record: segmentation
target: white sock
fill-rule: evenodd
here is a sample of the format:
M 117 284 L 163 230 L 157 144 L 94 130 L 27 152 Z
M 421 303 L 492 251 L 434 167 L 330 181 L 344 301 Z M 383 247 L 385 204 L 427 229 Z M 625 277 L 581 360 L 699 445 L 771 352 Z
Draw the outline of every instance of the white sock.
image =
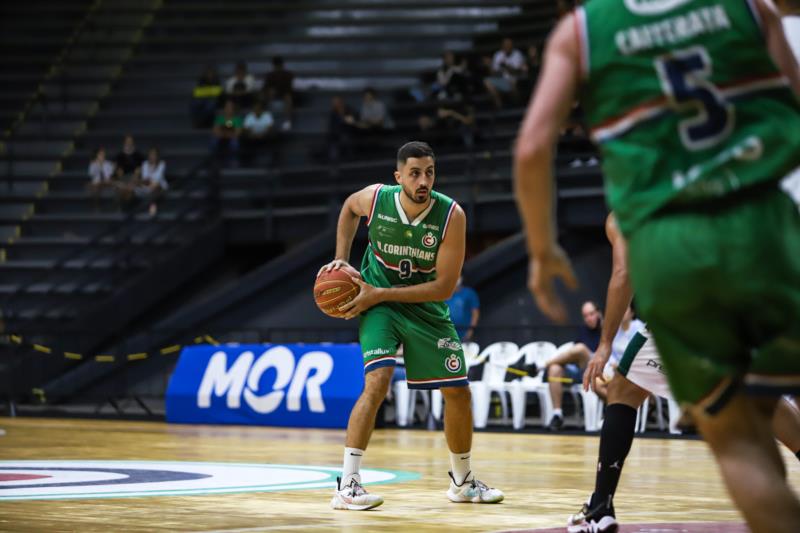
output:
M 454 453 L 450 452 L 451 471 L 456 482 L 460 485 L 469 480 L 473 480 L 474 476 L 472 473 L 470 464 L 471 450 L 464 453 Z
M 342 471 L 341 486 L 343 487 L 349 483 L 351 479 L 355 478 L 357 482 L 361 483 L 360 472 L 359 474 L 361 461 L 364 451 L 360 449 L 345 447 L 344 452 L 343 467 Z
M 553 414 L 554 418 L 556 416 L 563 418 L 563 412 L 561 408 L 557 408 L 559 409 L 553 409 Z

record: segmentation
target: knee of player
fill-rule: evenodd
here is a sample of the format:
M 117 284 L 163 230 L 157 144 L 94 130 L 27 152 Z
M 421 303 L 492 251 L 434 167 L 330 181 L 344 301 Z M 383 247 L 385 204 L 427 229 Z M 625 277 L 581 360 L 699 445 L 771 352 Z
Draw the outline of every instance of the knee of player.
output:
M 365 377 L 365 386 L 362 394 L 371 398 L 377 401 L 382 401 L 386 395 L 390 385 L 393 372 L 393 367 L 383 367 L 369 372 Z
M 607 404 L 620 403 L 628 405 L 634 408 L 638 408 L 643 402 L 647 395 L 646 391 L 638 387 L 620 374 L 615 374 L 614 378 L 607 384 Z
M 440 389 L 445 401 L 458 402 L 463 402 L 467 403 L 471 402 L 471 392 L 469 386 L 462 386 L 458 387 L 444 387 Z
M 548 366 L 548 375 L 556 377 L 563 377 L 564 373 L 564 369 L 562 365 L 555 363 L 553 363 Z

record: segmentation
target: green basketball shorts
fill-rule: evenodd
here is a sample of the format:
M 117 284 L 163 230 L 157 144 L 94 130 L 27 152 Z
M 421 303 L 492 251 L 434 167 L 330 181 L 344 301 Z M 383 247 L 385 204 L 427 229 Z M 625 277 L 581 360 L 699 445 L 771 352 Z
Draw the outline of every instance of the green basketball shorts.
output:
M 398 348 L 402 344 L 409 388 L 418 389 L 434 389 L 442 387 L 464 386 L 468 385 L 466 364 L 460 342 L 452 322 L 446 319 L 431 321 L 412 320 L 401 312 L 386 305 L 379 305 L 370 309 L 361 316 L 359 336 L 364 360 L 365 373 L 382 367 L 395 365 Z
M 700 405 L 712 414 L 718 411 L 741 383 L 752 393 L 793 394 L 800 392 L 800 213 L 796 204 L 773 183 L 739 193 L 736 198 L 698 207 L 668 210 L 647 221 L 629 237 L 629 264 L 638 307 L 655 339 L 674 395 L 679 402 Z

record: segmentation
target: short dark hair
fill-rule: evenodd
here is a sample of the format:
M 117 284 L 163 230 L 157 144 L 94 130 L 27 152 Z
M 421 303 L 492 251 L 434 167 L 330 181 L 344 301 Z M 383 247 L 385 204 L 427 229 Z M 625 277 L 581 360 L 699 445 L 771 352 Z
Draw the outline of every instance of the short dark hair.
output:
M 397 153 L 397 160 L 398 164 L 404 165 L 409 158 L 415 158 L 430 157 L 435 160 L 435 155 L 430 145 L 425 142 L 419 141 L 410 141 L 400 147 Z
M 272 59 L 272 65 L 275 66 L 282 66 L 284 65 L 284 61 L 283 57 L 279 56 L 274 56 Z

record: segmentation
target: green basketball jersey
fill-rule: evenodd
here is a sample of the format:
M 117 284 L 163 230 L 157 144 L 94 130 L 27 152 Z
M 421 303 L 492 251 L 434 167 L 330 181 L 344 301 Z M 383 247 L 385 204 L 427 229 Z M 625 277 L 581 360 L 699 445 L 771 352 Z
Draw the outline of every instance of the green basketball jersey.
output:
M 370 214 L 367 220 L 369 243 L 362 260 L 361 273 L 365 281 L 373 286 L 386 288 L 413 285 L 431 281 L 436 278 L 436 260 L 439 247 L 446 234 L 448 224 L 456 204 L 451 198 L 431 190 L 431 201 L 428 207 L 413 220 L 409 220 L 400 203 L 401 187 L 380 185 L 377 189 L 373 198 Z M 445 302 L 432 302 L 405 304 L 390 302 L 391 307 L 424 319 L 449 319 L 449 311 Z
M 581 94 L 592 136 L 602 150 L 607 197 L 624 234 L 628 235 L 643 221 L 666 204 L 708 202 L 757 183 L 781 178 L 800 166 L 800 106 L 787 81 L 769 56 L 761 27 L 760 16 L 751 0 L 591 0 L 576 12 L 576 27 L 581 45 L 581 66 L 585 82 Z

